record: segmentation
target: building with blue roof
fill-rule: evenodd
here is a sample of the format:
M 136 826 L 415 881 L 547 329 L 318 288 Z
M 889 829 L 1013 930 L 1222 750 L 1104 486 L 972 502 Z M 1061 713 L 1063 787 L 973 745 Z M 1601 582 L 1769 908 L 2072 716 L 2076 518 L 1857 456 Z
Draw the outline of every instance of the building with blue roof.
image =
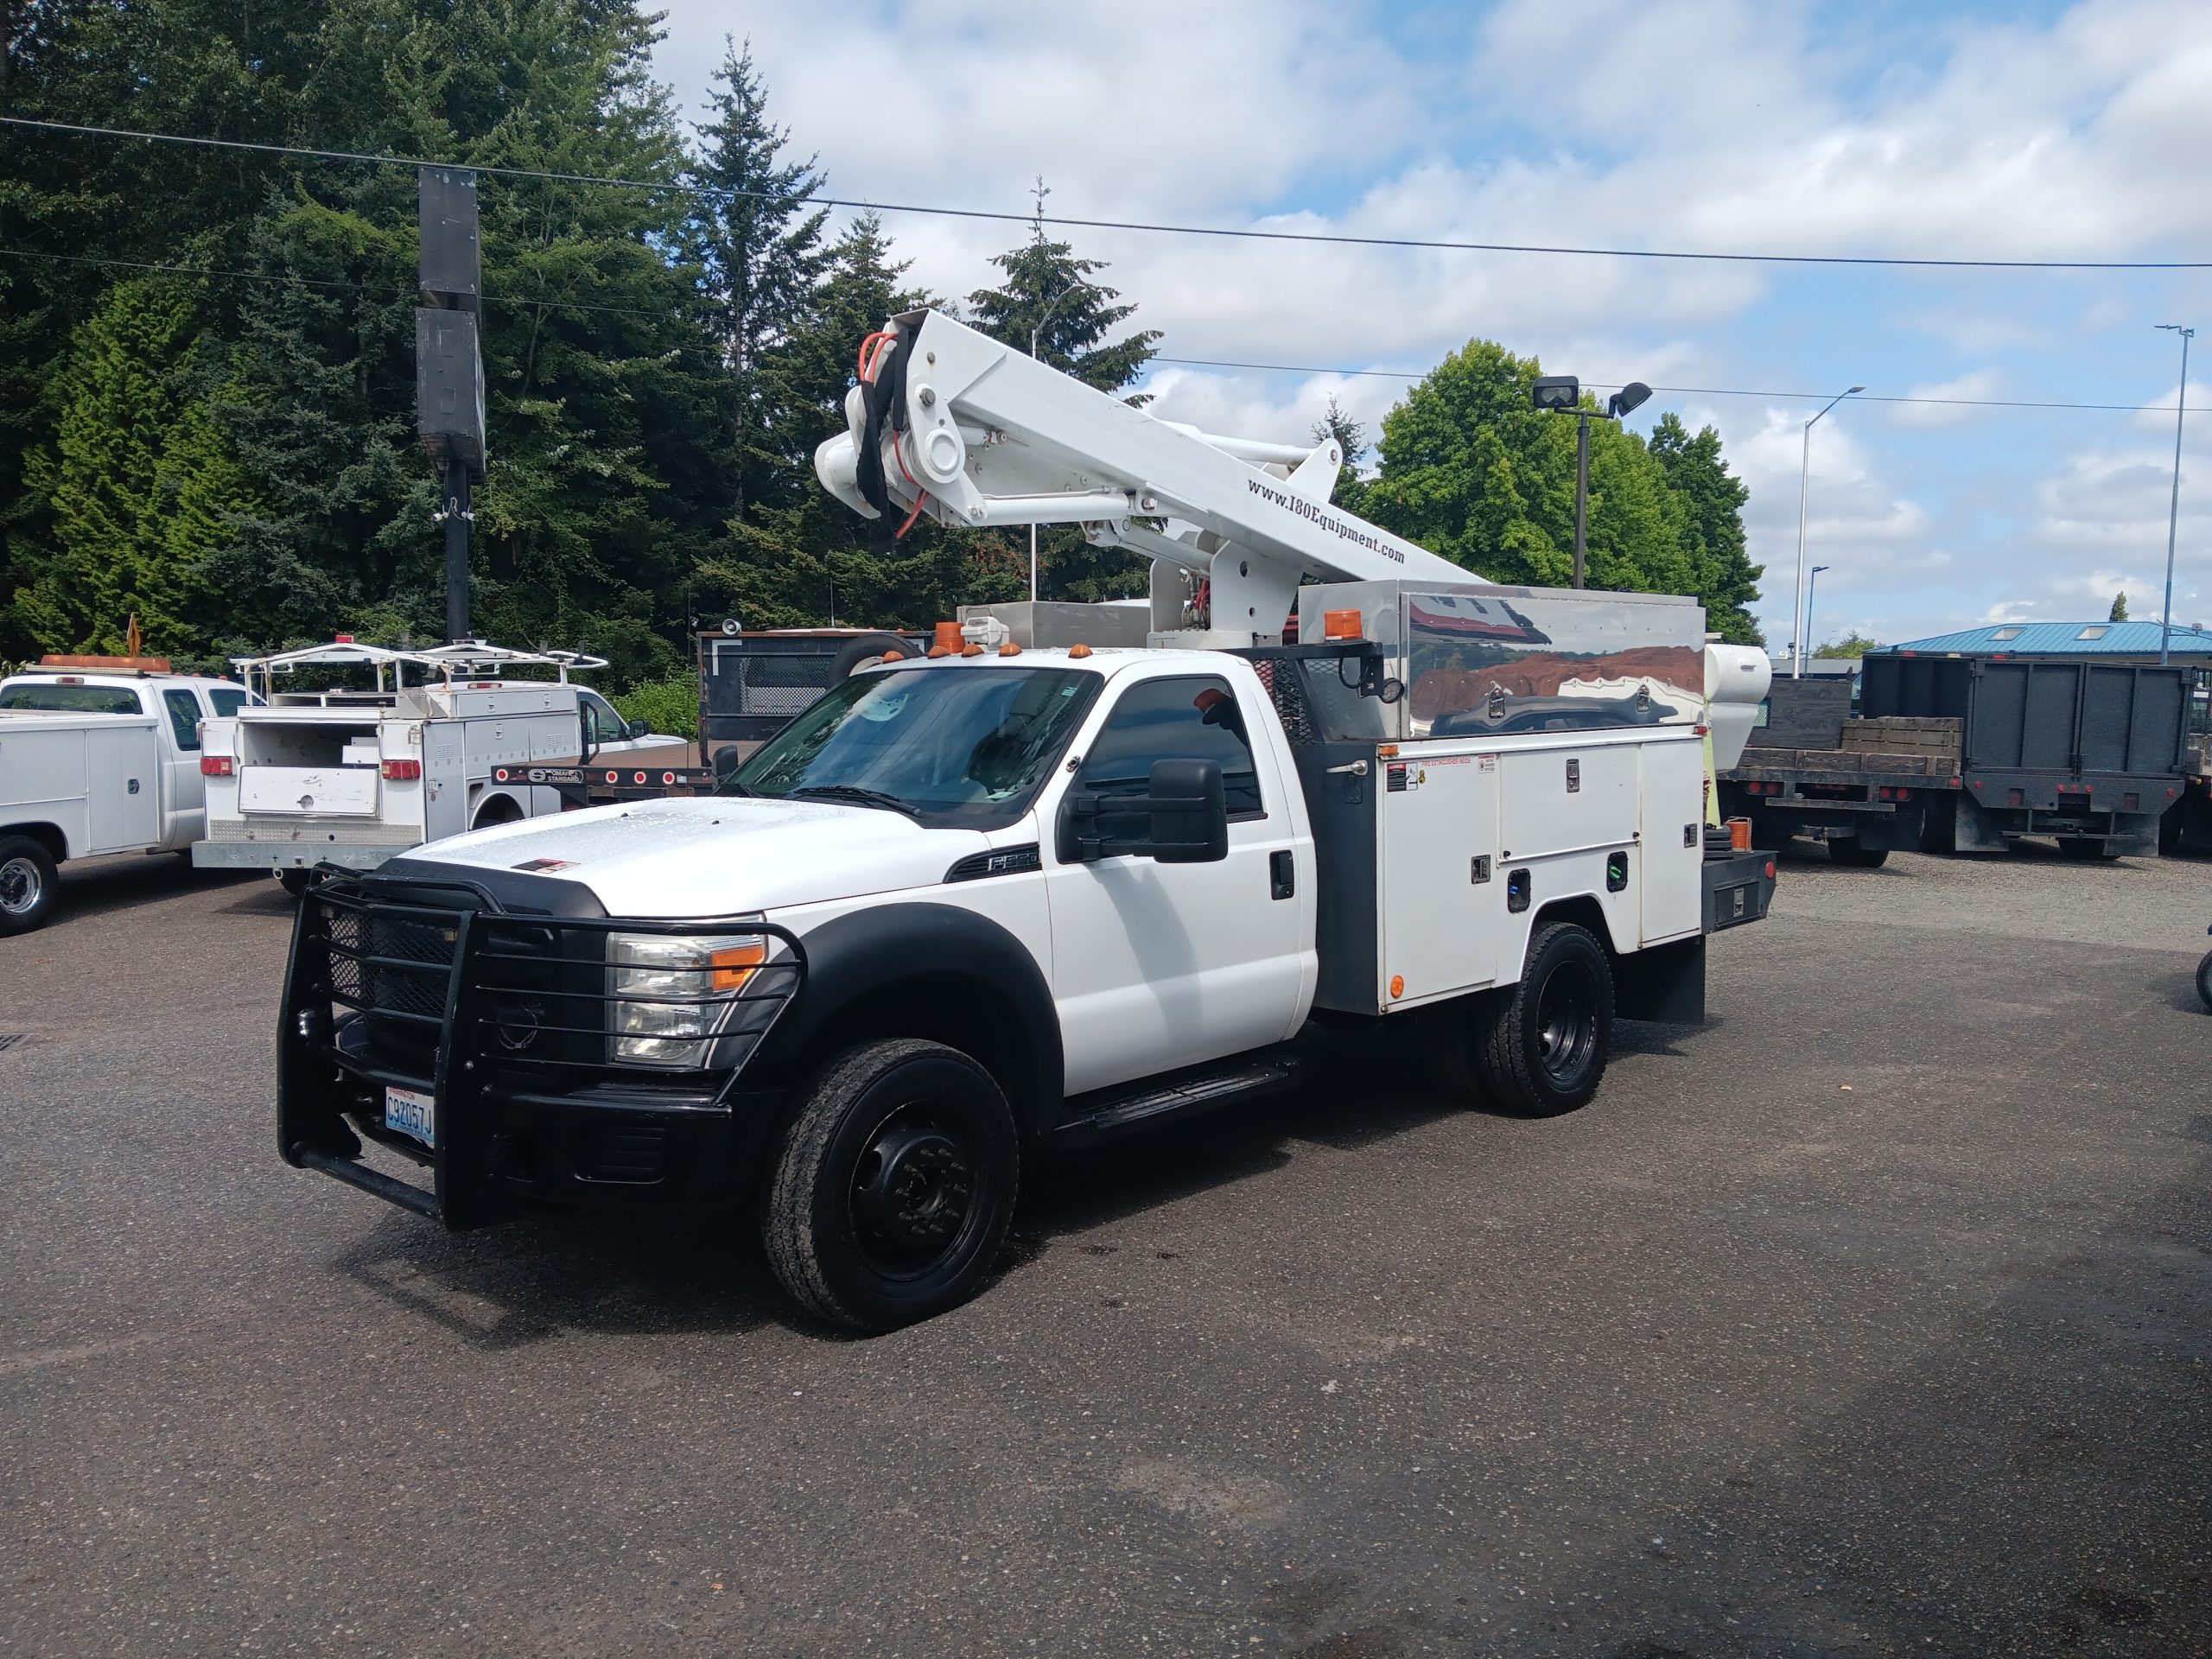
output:
M 2075 622 L 2029 622 L 1998 624 L 1878 647 L 1868 654 L 1964 655 L 2004 655 L 2044 658 L 2090 657 L 2115 661 L 2156 663 L 2160 651 L 2160 624 L 2155 620 Z M 2169 654 L 2172 661 L 2198 667 L 2212 667 L 2212 630 L 2177 626 L 2170 631 Z

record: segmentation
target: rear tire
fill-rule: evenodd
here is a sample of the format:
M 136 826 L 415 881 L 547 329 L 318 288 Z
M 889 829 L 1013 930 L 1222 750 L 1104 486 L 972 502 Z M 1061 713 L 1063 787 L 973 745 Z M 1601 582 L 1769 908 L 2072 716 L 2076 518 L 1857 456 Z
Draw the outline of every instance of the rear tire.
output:
M 1856 837 L 1844 839 L 1830 839 L 1828 845 L 1832 863 L 1847 868 L 1878 868 L 1886 861 L 1888 849 L 1868 848 Z
M 1484 998 L 1476 1010 L 1474 1057 L 1484 1090 L 1501 1108 L 1530 1116 L 1553 1116 L 1577 1109 L 1595 1096 L 1608 1062 L 1615 999 L 1610 965 L 1602 945 L 1587 930 L 1571 923 L 1554 923 L 1540 928 L 1529 942 L 1522 978 L 1512 990 Z
M 853 673 L 879 663 L 888 652 L 897 652 L 906 658 L 914 655 L 914 647 L 909 640 L 887 633 L 871 633 L 853 640 L 840 650 L 833 660 L 831 676 L 833 683 L 841 681 Z
M 2208 953 L 2199 963 L 2196 975 L 2196 987 L 2200 998 L 2209 1011 L 2212 1011 L 2212 953 Z
M 54 860 L 44 845 L 26 836 L 0 837 L 0 937 L 28 932 L 41 926 L 49 919 L 58 897 L 58 874 Z
M 970 1299 L 980 1287 L 1007 1236 L 1018 1186 L 1020 1154 L 1015 1123 L 1003 1093 L 987 1071 L 967 1056 L 938 1043 L 902 1039 L 867 1043 L 830 1061 L 806 1088 L 778 1145 L 760 1219 L 764 1248 L 776 1277 L 796 1301 L 825 1320 L 858 1331 L 882 1332 L 925 1319 Z
M 2108 849 L 2108 843 L 2101 840 L 2086 837 L 2058 837 L 2057 847 L 2062 856 L 2078 861 L 2109 861 L 2116 859 L 2120 855 Z

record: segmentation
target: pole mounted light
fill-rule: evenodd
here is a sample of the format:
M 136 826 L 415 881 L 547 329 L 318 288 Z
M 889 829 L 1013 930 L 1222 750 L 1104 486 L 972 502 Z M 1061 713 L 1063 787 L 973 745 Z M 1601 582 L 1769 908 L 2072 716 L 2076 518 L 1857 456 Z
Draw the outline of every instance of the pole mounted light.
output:
M 2162 323 L 2155 327 L 2178 334 L 2182 343 L 2181 380 L 2177 398 L 2175 457 L 2170 506 L 2169 543 L 2167 551 L 2164 603 L 2162 608 L 2159 662 L 2163 665 L 2169 662 L 2171 604 L 2183 438 L 2183 423 L 2185 412 L 2189 344 L 2196 331 L 2193 327 Z
M 1807 612 L 1806 563 L 1807 513 L 1808 499 L 1809 459 L 1809 436 L 1812 428 L 1841 401 L 1866 389 L 1862 385 L 1853 385 L 1834 398 L 1803 425 L 1801 461 L 1801 503 L 1791 650 L 1791 678 L 1802 678 L 1804 648 L 1804 626 Z
M 1540 411 L 1574 415 L 1577 420 L 1577 488 L 1573 585 L 1578 590 L 1585 586 L 1589 453 L 1589 423 L 1592 418 L 1618 420 L 1643 405 L 1651 395 L 1649 385 L 1633 381 L 1614 391 L 1603 412 L 1582 408 L 1579 379 L 1572 375 L 1538 377 L 1532 384 L 1531 404 Z
M 1815 565 L 1811 568 L 1808 576 L 1805 613 L 1806 632 L 1806 642 L 1809 651 L 1814 609 L 1814 601 L 1818 575 L 1832 568 L 1826 565 Z
M 1103 291 L 1085 279 L 1077 277 L 1049 303 L 1030 331 L 1030 356 L 1037 360 L 1039 338 L 1043 327 L 1051 319 L 1060 305 L 1079 289 L 1086 289 L 1103 295 Z M 1031 601 L 1035 604 L 1039 596 L 1039 550 L 1037 524 L 1033 521 L 1029 528 L 1029 587 Z

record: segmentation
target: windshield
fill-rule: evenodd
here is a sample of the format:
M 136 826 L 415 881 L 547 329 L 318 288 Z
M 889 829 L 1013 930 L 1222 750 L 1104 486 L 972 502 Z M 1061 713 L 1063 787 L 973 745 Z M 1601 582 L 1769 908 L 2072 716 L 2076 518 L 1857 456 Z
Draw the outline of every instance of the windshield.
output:
M 106 714 L 139 714 L 143 710 L 136 692 L 127 688 L 27 681 L 0 689 L 0 709 Z
M 721 788 L 723 793 L 856 800 L 904 810 L 926 823 L 988 828 L 1012 822 L 1027 806 L 1096 695 L 1102 677 L 1077 670 L 917 667 L 849 677 L 811 705 L 745 763 Z

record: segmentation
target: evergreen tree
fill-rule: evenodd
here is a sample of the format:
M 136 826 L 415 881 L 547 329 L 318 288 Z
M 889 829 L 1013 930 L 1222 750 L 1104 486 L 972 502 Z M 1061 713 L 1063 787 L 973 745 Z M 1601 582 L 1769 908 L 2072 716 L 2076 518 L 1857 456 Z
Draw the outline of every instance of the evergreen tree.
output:
M 188 362 L 199 329 L 193 296 L 174 279 L 138 277 L 116 285 L 91 320 L 76 332 L 54 386 L 60 413 L 54 443 L 29 457 L 26 482 L 46 501 L 51 539 L 19 555 L 11 609 L 14 628 L 48 649 L 121 650 L 129 619 L 137 613 L 152 649 L 184 651 L 192 646 L 181 614 L 194 574 L 191 564 L 173 560 L 164 487 L 189 467 L 185 449 L 205 440 L 205 409 L 187 410 Z
M 2126 594 L 2124 590 L 2116 594 L 2112 602 L 2108 614 L 2108 621 L 2119 622 L 2129 620 Z
M 788 506 L 810 482 L 799 452 L 807 402 L 803 391 L 787 385 L 780 355 L 805 324 L 829 257 L 821 245 L 827 210 L 805 206 L 823 184 L 813 162 L 785 159 L 789 133 L 767 118 L 766 86 L 751 57 L 748 45 L 730 45 L 707 99 L 715 115 L 699 129 L 704 149 L 688 176 L 702 191 L 689 226 L 689 245 L 699 270 L 711 332 L 726 370 L 727 447 L 721 465 L 733 527 L 756 524 L 763 510 Z
M 1111 342 L 1106 337 L 1136 313 L 1135 304 L 1116 303 L 1119 292 L 1095 280 L 1106 264 L 1075 256 L 1071 245 L 1048 237 L 1042 212 L 1048 188 L 1038 181 L 1036 216 L 1026 241 L 991 260 L 1003 275 L 1000 287 L 977 289 L 968 296 L 972 326 L 1020 350 L 1034 355 L 1103 392 L 1121 392 L 1135 381 L 1154 353 L 1159 330 L 1137 330 Z M 1133 596 L 1145 592 L 1148 562 L 1117 549 L 1094 547 L 1072 526 L 1054 526 L 1039 530 L 1040 596 L 1084 601 Z M 1011 554 L 1027 589 L 1027 542 L 1014 549 L 1004 537 L 964 532 L 979 577 L 1001 578 Z
M 1358 511 L 1358 462 L 1371 445 L 1365 426 L 1343 409 L 1335 393 L 1331 394 L 1325 412 L 1310 430 L 1315 442 L 1332 439 L 1339 447 L 1340 462 L 1337 484 L 1331 499 L 1351 511 Z

